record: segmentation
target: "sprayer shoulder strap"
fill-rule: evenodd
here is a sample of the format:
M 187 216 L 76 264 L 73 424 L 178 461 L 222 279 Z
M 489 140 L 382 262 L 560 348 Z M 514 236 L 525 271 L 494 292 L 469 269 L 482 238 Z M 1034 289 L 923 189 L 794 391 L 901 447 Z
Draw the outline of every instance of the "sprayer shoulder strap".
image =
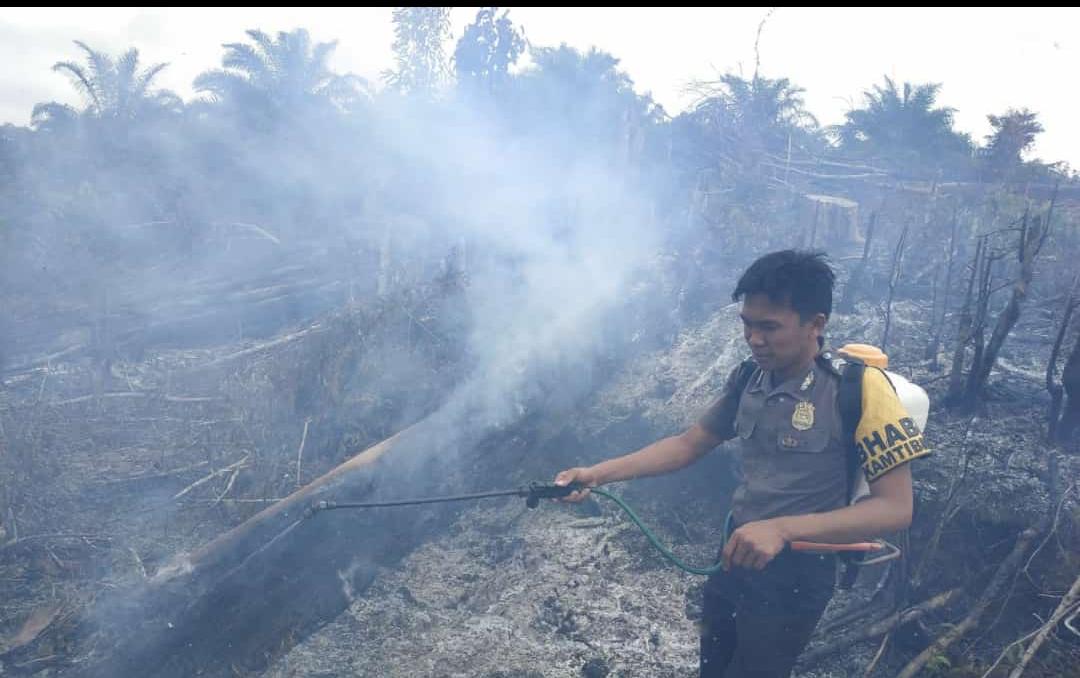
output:
M 736 395 L 736 405 L 758 369 L 756 362 L 751 358 L 747 358 L 739 365 L 735 379 L 734 392 Z
M 856 434 L 857 427 L 862 417 L 862 387 L 865 365 L 856 361 L 846 361 L 840 372 L 840 383 L 837 394 L 837 402 L 841 420 L 843 438 L 846 443 L 847 467 L 847 496 L 852 497 L 856 476 L 860 464 Z

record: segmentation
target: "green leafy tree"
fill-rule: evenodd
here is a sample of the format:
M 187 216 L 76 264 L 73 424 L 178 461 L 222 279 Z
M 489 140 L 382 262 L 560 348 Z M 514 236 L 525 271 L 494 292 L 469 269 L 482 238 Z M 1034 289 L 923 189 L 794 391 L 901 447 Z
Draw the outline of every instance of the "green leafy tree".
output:
M 1031 148 L 1039 134 L 1045 130 L 1037 118 L 1037 114 L 1025 108 L 1020 110 L 1010 109 L 1003 115 L 987 115 L 988 119 L 994 131 L 986 136 L 985 159 L 991 174 L 996 177 L 1005 178 L 1019 170 L 1023 165 L 1023 153 Z
M 458 86 L 469 95 L 485 94 L 492 95 L 506 87 L 510 77 L 509 69 L 526 49 L 526 41 L 522 30 L 514 27 L 508 16 L 508 9 L 499 16 L 497 7 L 485 7 L 478 11 L 473 23 L 467 26 L 455 49 L 453 60 Z
M 443 44 L 450 38 L 449 7 L 399 7 L 393 11 L 393 20 L 395 37 L 392 47 L 395 56 L 396 68 L 383 74 L 384 81 L 392 88 L 402 94 L 429 97 L 434 97 L 449 75 Z

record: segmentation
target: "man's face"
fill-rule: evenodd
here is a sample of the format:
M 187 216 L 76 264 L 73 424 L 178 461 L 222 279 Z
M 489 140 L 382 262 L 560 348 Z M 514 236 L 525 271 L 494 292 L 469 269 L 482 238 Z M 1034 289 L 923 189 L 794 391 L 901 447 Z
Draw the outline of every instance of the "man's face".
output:
M 776 304 L 763 294 L 753 294 L 744 299 L 740 316 L 743 322 L 745 338 L 757 363 L 764 369 L 782 371 L 793 367 L 816 354 L 818 349 L 818 338 L 821 334 L 826 320 L 824 314 L 818 314 L 802 323 L 799 315 L 788 303 Z

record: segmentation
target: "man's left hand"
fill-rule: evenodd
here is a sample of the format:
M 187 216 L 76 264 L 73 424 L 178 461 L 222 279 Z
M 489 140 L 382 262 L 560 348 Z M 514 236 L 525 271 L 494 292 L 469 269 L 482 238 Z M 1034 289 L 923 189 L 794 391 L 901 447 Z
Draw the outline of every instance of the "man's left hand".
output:
M 761 570 L 784 549 L 788 541 L 777 520 L 765 520 L 747 523 L 736 529 L 729 538 L 722 553 L 722 563 L 725 570 L 730 570 L 733 565 Z

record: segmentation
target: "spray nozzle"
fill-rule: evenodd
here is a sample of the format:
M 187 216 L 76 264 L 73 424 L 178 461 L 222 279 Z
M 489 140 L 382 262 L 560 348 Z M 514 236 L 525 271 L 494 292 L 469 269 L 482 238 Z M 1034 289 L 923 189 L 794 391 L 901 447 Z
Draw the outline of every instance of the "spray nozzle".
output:
M 314 517 L 319 512 L 333 509 L 338 507 L 335 502 L 329 502 L 325 500 L 321 500 L 313 503 L 304 509 L 303 519 L 309 519 Z

